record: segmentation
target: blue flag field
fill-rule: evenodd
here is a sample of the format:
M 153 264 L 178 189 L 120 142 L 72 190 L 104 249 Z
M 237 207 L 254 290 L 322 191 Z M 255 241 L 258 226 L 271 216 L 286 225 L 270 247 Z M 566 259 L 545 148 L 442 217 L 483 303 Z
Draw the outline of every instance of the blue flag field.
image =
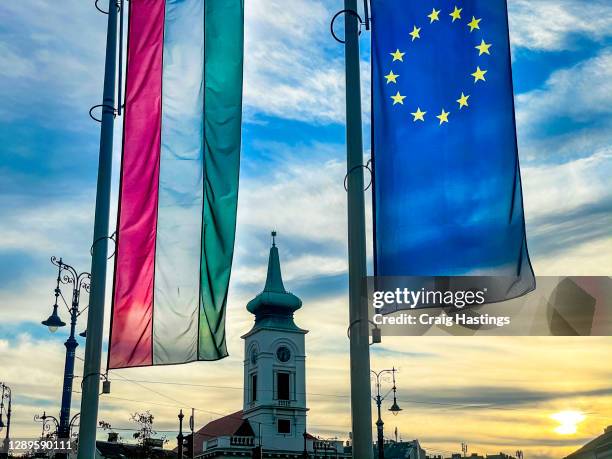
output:
M 527 248 L 517 145 L 506 0 L 424 0 L 416 1 L 372 0 L 372 140 L 374 164 L 375 270 L 377 276 L 489 276 L 503 279 L 505 294 L 499 300 L 519 296 L 536 288 Z

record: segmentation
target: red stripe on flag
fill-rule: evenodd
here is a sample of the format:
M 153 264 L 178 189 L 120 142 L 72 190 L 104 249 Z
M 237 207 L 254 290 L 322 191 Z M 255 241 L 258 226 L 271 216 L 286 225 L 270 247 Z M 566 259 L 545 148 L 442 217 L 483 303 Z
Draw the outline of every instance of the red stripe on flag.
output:
M 108 367 L 113 368 L 152 365 L 152 336 L 154 277 L 158 199 L 161 117 L 162 66 L 165 2 L 157 0 L 131 0 L 130 4 L 126 91 L 126 100 L 119 208 L 114 292 Z

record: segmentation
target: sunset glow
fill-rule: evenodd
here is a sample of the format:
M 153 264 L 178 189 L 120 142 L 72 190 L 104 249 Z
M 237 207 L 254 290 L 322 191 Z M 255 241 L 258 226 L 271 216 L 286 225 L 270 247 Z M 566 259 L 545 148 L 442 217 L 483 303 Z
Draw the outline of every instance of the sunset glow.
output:
M 561 411 L 563 412 L 556 413 L 550 416 L 553 419 L 559 423 L 560 425 L 553 430 L 560 435 L 569 435 L 577 433 L 579 424 L 587 418 L 581 411 Z

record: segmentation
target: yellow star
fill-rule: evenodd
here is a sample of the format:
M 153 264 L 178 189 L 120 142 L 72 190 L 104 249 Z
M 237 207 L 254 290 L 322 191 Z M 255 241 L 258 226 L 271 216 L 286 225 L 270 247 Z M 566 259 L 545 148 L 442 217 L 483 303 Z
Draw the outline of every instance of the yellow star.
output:
M 415 25 L 413 28 L 413 30 L 409 35 L 413 36 L 412 37 L 412 41 L 414 41 L 418 38 L 421 38 L 420 35 L 421 28 L 417 28 Z
M 474 83 L 476 83 L 479 81 L 486 81 L 484 77 L 484 75 L 489 71 L 485 70 L 481 70 L 479 66 L 478 66 L 476 71 L 470 75 L 474 76 Z
M 457 100 L 458 101 L 460 110 L 464 107 L 469 107 L 468 100 L 470 98 L 470 94 L 466 96 L 462 91 L 461 98 Z
M 394 52 L 389 54 L 392 56 L 393 56 L 393 62 L 397 61 L 398 60 L 402 62 L 403 62 L 403 56 L 406 54 L 399 51 L 401 50 L 398 49 Z
M 399 104 L 398 103 L 403 105 L 403 101 L 406 97 L 407 96 L 402 96 L 399 91 L 394 96 L 390 96 L 393 101 L 393 105 Z
M 470 32 L 472 32 L 476 29 L 480 29 L 479 24 L 480 23 L 482 19 L 477 19 L 473 16 L 471 22 L 467 24 L 470 28 Z
M 447 112 L 443 109 L 442 108 L 442 113 L 436 117 L 440 120 L 440 125 L 444 124 L 442 123 L 447 123 L 449 122 L 448 117 L 450 113 L 451 112 Z
M 452 22 L 454 22 L 459 19 L 461 19 L 461 15 L 462 9 L 461 9 L 456 6 L 455 5 L 454 11 L 449 15 L 453 18 Z
M 492 45 L 493 44 L 488 44 L 483 40 L 482 40 L 480 45 L 476 46 L 475 48 L 479 50 L 479 56 L 483 55 L 481 54 L 486 54 L 490 55 L 490 51 L 489 50 Z
M 387 82 L 387 84 L 392 83 L 397 83 L 396 79 L 401 75 L 394 74 L 392 70 L 391 70 L 389 74 L 384 76 L 386 78 Z
M 436 21 L 439 21 L 439 15 L 441 10 L 435 10 L 435 8 L 433 8 L 432 13 L 427 16 L 430 18 L 430 23 L 432 23 Z
M 421 111 L 419 106 L 416 112 L 410 114 L 414 116 L 414 122 L 419 121 L 425 122 L 424 115 L 428 112 Z

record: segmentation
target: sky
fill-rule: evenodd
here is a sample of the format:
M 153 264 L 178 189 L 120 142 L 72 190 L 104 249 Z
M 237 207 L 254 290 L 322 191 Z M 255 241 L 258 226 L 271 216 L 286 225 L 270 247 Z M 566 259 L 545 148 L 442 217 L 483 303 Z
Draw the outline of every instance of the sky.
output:
M 175 437 L 177 409 L 195 407 L 197 425 L 242 408 L 242 336 L 254 321 L 244 305 L 263 288 L 271 229 L 276 229 L 286 287 L 302 298 L 304 306 L 296 315 L 296 324 L 311 331 L 307 336 L 308 429 L 315 434 L 346 439 L 350 429 L 347 286 L 346 197 L 342 184 L 345 172 L 343 48 L 329 35 L 329 20 L 342 6 L 340 1 L 306 0 L 275 0 L 246 1 L 243 141 L 236 245 L 228 308 L 227 334 L 230 357 L 218 362 L 202 362 L 170 367 L 111 371 L 112 393 L 101 397 L 99 418 L 111 423 L 126 439 L 131 436 L 130 412 L 151 409 L 159 433 Z M 32 416 L 43 411 L 58 413 L 66 331 L 52 335 L 39 323 L 51 313 L 55 271 L 48 258 L 59 255 L 82 272 L 89 269 L 100 126 L 86 115 L 90 106 L 100 103 L 104 60 L 105 18 L 89 2 L 65 0 L 61 8 L 45 0 L 0 3 L 0 349 L 0 379 L 13 387 L 13 437 L 36 436 L 41 429 Z M 532 261 L 537 275 L 612 275 L 612 189 L 608 183 L 612 172 L 612 4 L 607 0 L 509 0 L 515 95 L 528 241 Z M 564 456 L 612 425 L 612 358 L 612 338 L 395 337 L 372 348 L 372 369 L 398 367 L 398 398 L 403 410 L 397 417 L 385 416 L 387 437 L 396 426 L 403 439 L 419 438 L 427 452 L 442 454 L 460 451 L 460 442 L 468 442 L 470 452 L 488 453 L 524 451 L 526 457 L 548 458 Z M 361 34 L 363 101 L 369 100 L 369 33 Z M 121 122 L 116 123 L 112 200 L 116 204 Z M 558 419 L 571 419 L 575 411 L 585 419 L 569 432 Z M 369 107 L 364 103 L 365 155 L 369 154 Z M 73 414 L 79 410 L 80 379 L 75 380 Z M 371 248 L 371 208 L 367 197 L 368 244 Z M 83 358 L 84 340 L 80 340 L 77 357 Z M 82 362 L 77 360 L 77 375 L 82 373 Z

